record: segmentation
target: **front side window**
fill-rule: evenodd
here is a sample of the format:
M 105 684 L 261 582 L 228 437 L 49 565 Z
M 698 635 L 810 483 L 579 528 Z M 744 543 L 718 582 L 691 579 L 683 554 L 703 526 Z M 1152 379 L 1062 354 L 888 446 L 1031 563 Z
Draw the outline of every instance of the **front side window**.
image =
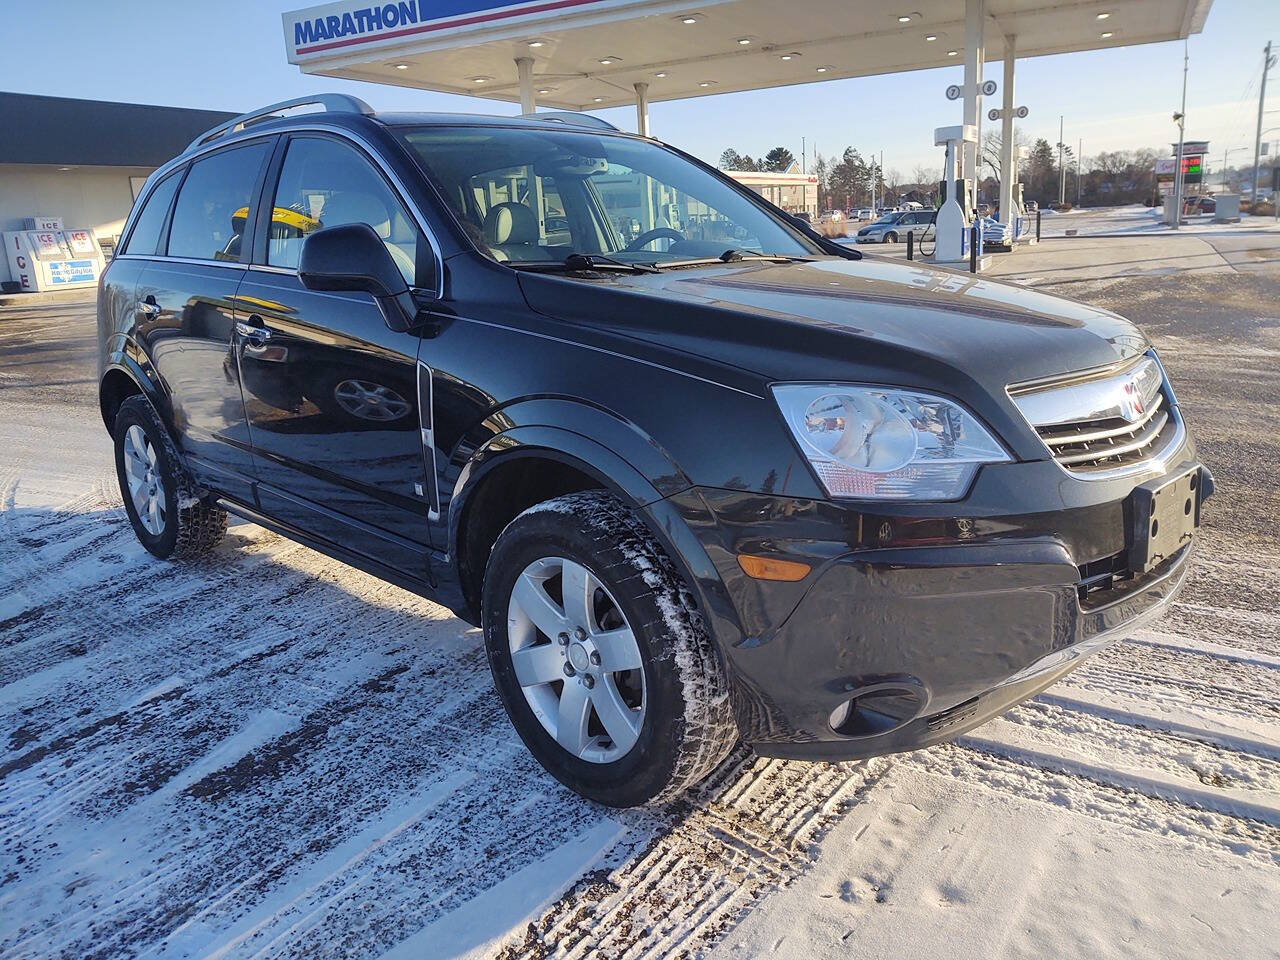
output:
M 288 146 L 273 203 L 267 258 L 268 265 L 297 269 L 304 237 L 318 229 L 354 223 L 367 223 L 383 241 L 408 284 L 414 285 L 417 248 L 421 240 L 417 226 L 383 178 L 361 154 L 351 147 L 327 138 L 295 138 Z
M 260 142 L 221 151 L 194 162 L 179 192 L 170 230 L 167 251 L 169 256 L 205 260 L 240 261 L 243 238 L 256 183 L 269 153 L 268 142 Z
M 717 257 L 730 250 L 801 257 L 821 254 L 816 244 L 706 169 L 653 142 L 574 131 L 473 127 L 402 128 L 401 134 L 477 248 L 501 262 L 562 262 L 571 254 L 597 255 L 638 263 Z
M 138 217 L 122 253 L 146 256 L 156 255 L 160 233 L 177 187 L 181 179 L 180 173 L 171 174 L 158 184 L 147 199 Z

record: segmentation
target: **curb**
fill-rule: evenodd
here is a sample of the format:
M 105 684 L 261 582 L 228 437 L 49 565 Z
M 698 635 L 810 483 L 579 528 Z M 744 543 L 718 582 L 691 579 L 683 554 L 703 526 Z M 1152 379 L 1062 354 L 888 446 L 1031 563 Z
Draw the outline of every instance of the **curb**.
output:
M 96 300 L 97 290 L 96 286 L 92 288 L 81 288 L 73 290 L 59 291 L 33 292 L 10 294 L 0 294 L 0 306 L 35 305 L 55 303 L 76 303 L 91 302 Z

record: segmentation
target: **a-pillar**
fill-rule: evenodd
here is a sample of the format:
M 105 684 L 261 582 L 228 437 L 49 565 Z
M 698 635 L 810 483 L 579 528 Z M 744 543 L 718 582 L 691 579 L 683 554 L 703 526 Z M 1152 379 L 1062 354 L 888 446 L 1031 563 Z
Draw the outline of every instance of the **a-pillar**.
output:
M 969 205 L 972 211 L 977 209 L 977 187 L 980 170 L 979 163 L 981 145 L 980 138 L 980 122 L 982 103 L 980 88 L 983 81 L 985 14 L 985 0 L 966 0 L 966 19 L 963 104 L 964 108 L 963 124 L 979 129 L 979 142 L 964 144 L 962 171 L 961 176 L 972 183 Z
M 528 57 L 522 57 L 515 60 L 518 73 L 520 102 L 522 114 L 532 114 L 536 112 L 536 107 L 533 72 L 534 60 Z
M 650 137 L 649 109 L 648 90 L 649 86 L 648 82 L 635 82 L 634 87 L 636 98 L 637 120 L 637 131 L 640 136 Z
M 1016 178 L 1014 116 L 1016 37 L 1007 34 L 1004 38 L 1003 67 L 1003 90 L 1001 138 L 999 215 L 1000 222 L 1012 228 L 1015 224 L 1017 212 L 1014 208 L 1014 183 Z

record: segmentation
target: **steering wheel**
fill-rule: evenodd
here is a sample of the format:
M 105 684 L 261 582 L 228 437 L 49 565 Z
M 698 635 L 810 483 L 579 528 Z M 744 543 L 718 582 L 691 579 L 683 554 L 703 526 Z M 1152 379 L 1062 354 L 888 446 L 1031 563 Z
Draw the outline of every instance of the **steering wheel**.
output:
M 681 232 L 669 227 L 658 227 L 649 230 L 639 235 L 625 247 L 625 252 L 637 252 L 650 243 L 659 239 L 670 239 L 676 241 L 682 241 L 687 239 Z

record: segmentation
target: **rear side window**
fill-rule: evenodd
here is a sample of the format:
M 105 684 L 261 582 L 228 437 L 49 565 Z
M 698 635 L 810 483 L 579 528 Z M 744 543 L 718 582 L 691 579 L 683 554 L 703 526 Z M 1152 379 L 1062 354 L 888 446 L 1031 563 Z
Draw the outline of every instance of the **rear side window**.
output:
M 162 227 L 174 194 L 181 177 L 176 173 L 170 175 L 158 184 L 145 202 L 122 253 L 149 256 L 155 255 Z
M 169 256 L 207 260 L 238 261 L 255 185 L 269 152 L 269 146 L 265 141 L 223 151 L 193 163 L 179 193 L 172 220 L 167 251 Z

